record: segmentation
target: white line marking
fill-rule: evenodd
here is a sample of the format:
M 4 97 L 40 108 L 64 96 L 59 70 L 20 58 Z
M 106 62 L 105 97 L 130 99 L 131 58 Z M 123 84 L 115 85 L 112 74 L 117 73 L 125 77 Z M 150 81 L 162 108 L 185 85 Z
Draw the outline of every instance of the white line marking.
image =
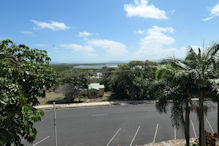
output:
M 157 124 L 156 129 L 154 134 L 153 143 L 155 143 L 155 141 L 158 129 L 159 125 L 160 124 Z
M 177 131 L 175 125 L 174 127 L 174 138 L 176 141 L 176 133 Z
M 135 138 L 136 137 L 138 132 L 140 128 L 140 127 L 139 125 L 132 140 L 130 144 L 130 146 L 132 146 L 133 142 L 134 142 Z
M 197 137 L 194 125 L 192 119 L 191 122 L 193 130 L 195 137 Z
M 213 134 L 214 132 L 214 131 L 210 123 L 207 118 L 206 116 L 206 120 L 212 132 Z
M 107 144 L 107 146 L 109 146 L 109 145 L 113 140 L 119 132 L 121 129 L 120 127 L 110 140 Z
M 51 136 L 48 136 L 43 139 L 32 145 L 35 146 L 42 142 L 50 137 Z

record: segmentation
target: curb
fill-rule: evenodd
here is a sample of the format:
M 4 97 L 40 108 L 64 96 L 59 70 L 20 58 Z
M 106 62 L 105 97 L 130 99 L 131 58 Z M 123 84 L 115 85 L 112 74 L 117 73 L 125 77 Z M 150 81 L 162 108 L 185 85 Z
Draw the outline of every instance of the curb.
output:
M 64 104 L 57 104 L 55 105 L 56 109 L 73 108 L 87 107 L 104 106 L 108 106 L 119 105 L 123 106 L 131 104 L 153 104 L 157 101 L 153 100 L 149 100 L 151 101 L 145 100 L 141 101 L 112 101 L 100 102 L 84 103 L 80 103 Z M 45 105 L 35 106 L 36 109 L 53 109 L 53 105 L 52 104 L 50 105 Z
M 143 145 L 144 146 L 185 146 L 186 142 L 185 139 L 175 139 L 177 140 L 173 140 L 163 141 L 155 143 L 151 143 Z M 190 144 L 194 143 L 194 142 L 196 138 L 190 138 Z

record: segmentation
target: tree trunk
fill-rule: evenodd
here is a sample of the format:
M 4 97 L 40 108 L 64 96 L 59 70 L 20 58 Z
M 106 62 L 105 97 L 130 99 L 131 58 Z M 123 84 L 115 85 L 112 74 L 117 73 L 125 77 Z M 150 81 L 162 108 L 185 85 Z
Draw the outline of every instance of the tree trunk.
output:
M 185 132 L 186 146 L 189 146 L 190 144 L 190 140 L 189 142 L 190 138 L 190 108 L 188 104 L 188 102 L 186 102 L 186 106 L 185 121 Z
M 219 133 L 219 98 L 218 96 L 217 98 L 218 106 L 217 104 L 218 108 L 217 106 L 218 110 L 217 113 L 218 111 L 217 116 L 217 133 Z M 218 140 L 219 138 L 219 134 L 218 135 Z
M 204 108 L 203 106 L 204 98 L 202 90 L 199 98 L 199 146 L 204 146 L 205 144 L 205 138 L 204 134 L 205 136 L 204 129 Z

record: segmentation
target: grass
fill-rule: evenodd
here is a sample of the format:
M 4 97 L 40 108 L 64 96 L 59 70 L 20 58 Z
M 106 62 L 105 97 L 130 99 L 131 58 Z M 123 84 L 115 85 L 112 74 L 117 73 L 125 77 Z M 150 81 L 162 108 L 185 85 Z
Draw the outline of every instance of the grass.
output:
M 46 96 L 45 98 L 40 98 L 38 99 L 40 103 L 40 105 L 44 105 L 49 103 L 53 101 L 59 100 L 63 100 L 64 99 L 64 95 L 60 93 L 54 92 L 48 92 L 47 91 Z
M 112 101 L 112 95 L 113 93 L 109 91 L 110 92 L 105 92 L 103 97 L 94 98 L 90 99 L 86 97 L 82 98 L 76 98 L 75 101 L 78 102 L 78 101 L 85 102 L 97 102 L 108 101 Z
M 52 104 L 54 100 L 57 103 L 68 103 L 70 102 L 65 99 L 63 94 L 62 93 L 54 92 L 47 92 L 45 98 L 40 98 L 38 99 L 40 103 L 40 105 L 51 104 Z M 94 98 L 90 99 L 87 97 L 76 98 L 74 101 L 76 102 L 74 103 L 85 102 L 98 102 L 107 101 L 111 101 L 122 100 L 113 96 L 113 92 L 109 91 L 107 92 L 105 92 L 103 97 Z

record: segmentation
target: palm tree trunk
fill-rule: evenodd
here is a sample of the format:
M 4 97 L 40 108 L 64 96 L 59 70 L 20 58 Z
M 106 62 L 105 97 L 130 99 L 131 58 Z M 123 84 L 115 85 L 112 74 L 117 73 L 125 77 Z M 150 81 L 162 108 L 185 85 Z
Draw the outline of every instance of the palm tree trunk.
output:
M 218 106 L 217 104 L 218 108 L 217 106 L 218 110 L 217 113 L 218 111 L 217 115 L 218 113 L 217 118 L 217 133 L 219 133 L 219 98 L 218 96 L 217 98 Z M 218 140 L 219 138 L 219 134 L 218 135 Z
M 203 105 L 204 99 L 203 92 L 202 90 L 199 98 L 199 146 L 204 146 L 205 144 L 205 138 L 204 134 L 205 136 L 204 131 L 204 112 Z
M 185 134 L 186 142 L 186 146 L 189 146 L 190 144 L 190 140 L 189 142 L 190 138 L 190 109 L 188 103 L 189 102 L 186 102 L 186 106 L 185 121 Z

